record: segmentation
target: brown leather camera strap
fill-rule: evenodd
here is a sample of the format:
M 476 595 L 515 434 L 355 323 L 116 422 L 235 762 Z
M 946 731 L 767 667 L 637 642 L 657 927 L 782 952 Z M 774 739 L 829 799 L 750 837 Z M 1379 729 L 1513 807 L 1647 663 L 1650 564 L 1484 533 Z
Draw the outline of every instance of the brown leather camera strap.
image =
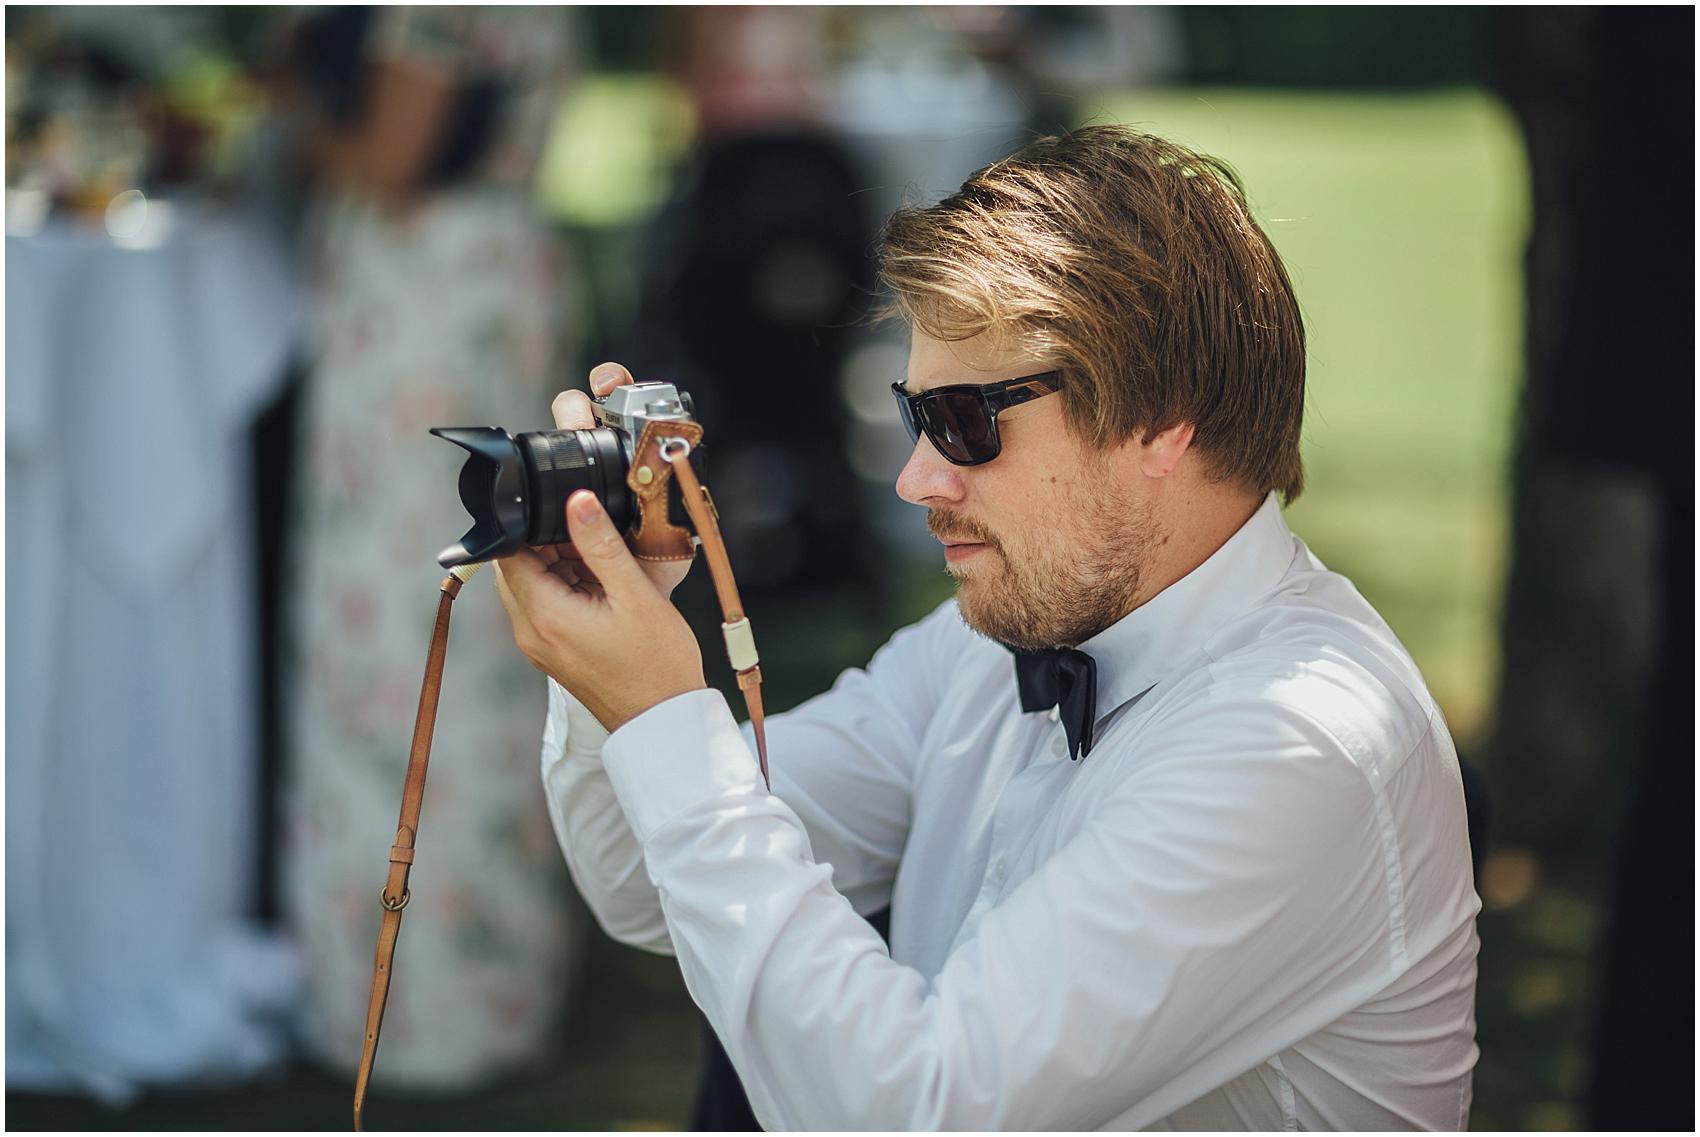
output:
M 761 679 L 759 661 L 748 619 L 743 610 L 717 521 L 717 513 L 707 489 L 702 486 L 688 460 L 689 443 L 663 443 L 661 454 L 670 464 L 679 482 L 682 499 L 700 538 L 723 614 L 723 630 L 729 658 L 748 709 L 757 745 L 758 758 L 765 785 L 771 790 L 760 689 Z
M 688 530 L 672 524 L 668 514 L 667 476 L 670 471 L 678 481 L 680 495 L 701 544 L 723 614 L 722 628 L 729 659 L 748 710 L 757 745 L 757 755 L 765 783 L 771 789 L 760 688 L 759 658 L 747 616 L 743 610 L 711 498 L 689 462 L 690 450 L 701 442 L 702 427 L 693 421 L 653 421 L 647 423 L 636 444 L 626 483 L 637 501 L 639 522 L 630 542 L 639 559 L 653 561 L 688 559 L 694 555 Z
M 669 427 L 688 426 L 693 430 L 652 430 L 663 424 L 651 423 L 641 438 L 629 483 L 638 494 L 644 522 L 632 542 L 637 555 L 648 560 L 683 559 L 692 556 L 688 533 L 666 521 L 665 479 L 669 471 L 678 478 L 681 496 L 702 544 L 724 616 L 723 630 L 730 659 L 751 717 L 764 782 L 769 784 L 759 664 L 747 616 L 743 612 L 711 497 L 688 462 L 689 449 L 702 437 L 696 424 L 664 424 Z M 464 582 L 483 566 L 474 564 L 455 569 L 442 583 L 436 623 L 430 645 L 407 770 L 397 831 L 391 848 L 389 874 L 381 896 L 383 915 L 377 941 L 375 967 L 353 1100 L 354 1130 L 361 1131 L 363 1105 L 374 1062 L 391 976 L 402 911 L 412 897 L 408 888 L 441 683 L 452 603 Z
M 391 975 L 391 968 L 402 913 L 412 897 L 407 882 L 413 861 L 420 813 L 441 686 L 452 603 L 463 584 L 482 566 L 474 564 L 456 568 L 440 585 L 441 594 L 427 661 L 406 775 L 398 825 L 389 858 L 389 874 L 381 894 L 383 914 L 377 941 L 375 965 L 360 1063 L 357 1072 L 353 1106 L 354 1130 L 361 1130 L 363 1103 L 375 1056 Z

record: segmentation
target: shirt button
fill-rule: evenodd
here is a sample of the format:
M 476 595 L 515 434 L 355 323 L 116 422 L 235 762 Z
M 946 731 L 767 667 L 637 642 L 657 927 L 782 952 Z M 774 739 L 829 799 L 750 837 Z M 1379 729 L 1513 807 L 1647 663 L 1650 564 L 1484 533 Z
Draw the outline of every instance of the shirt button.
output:
M 1058 757 L 1064 757 L 1067 753 L 1067 746 L 1066 737 L 1059 736 L 1053 739 L 1051 746 L 1051 752 Z
M 994 864 L 993 873 L 994 879 L 1000 882 L 1004 880 L 1007 874 L 1007 862 L 1005 858 L 1000 856 Z

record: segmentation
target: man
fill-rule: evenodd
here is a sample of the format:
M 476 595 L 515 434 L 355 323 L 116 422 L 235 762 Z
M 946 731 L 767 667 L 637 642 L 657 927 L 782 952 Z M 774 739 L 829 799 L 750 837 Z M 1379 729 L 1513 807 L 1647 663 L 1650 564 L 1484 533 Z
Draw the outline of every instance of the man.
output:
M 1442 717 L 1398 639 L 1344 578 L 1327 571 L 1285 527 L 1275 498 L 1299 493 L 1304 335 L 1288 278 L 1224 166 L 1158 139 L 1107 126 L 1038 141 L 981 172 L 939 205 L 895 214 L 883 237 L 882 270 L 914 337 L 900 403 L 917 441 L 896 489 L 926 509 L 959 593 L 814 700 L 769 723 L 772 793 L 721 695 L 705 689 L 696 642 L 665 596 L 680 573 L 639 567 L 589 493 L 568 503 L 574 553 L 526 550 L 498 567 L 520 648 L 555 680 L 543 754 L 549 803 L 576 882 L 612 936 L 678 958 L 688 987 L 724 1042 L 764 1126 L 789 1129 L 1464 1128 L 1474 1062 L 1475 911 L 1459 767 Z M 556 400 L 562 425 L 589 425 L 582 394 Z M 861 917 L 891 905 L 890 951 Z M 606 364 L 591 375 L 598 394 L 630 377 Z

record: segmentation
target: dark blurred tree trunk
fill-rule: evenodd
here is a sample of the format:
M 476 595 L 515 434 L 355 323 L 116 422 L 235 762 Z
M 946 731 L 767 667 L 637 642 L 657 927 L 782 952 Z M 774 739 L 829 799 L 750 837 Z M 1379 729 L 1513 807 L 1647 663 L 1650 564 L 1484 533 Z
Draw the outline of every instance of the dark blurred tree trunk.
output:
M 1528 251 L 1527 373 L 1515 481 L 1513 553 L 1504 614 L 1504 670 L 1491 772 L 1496 798 L 1496 844 L 1529 849 L 1547 872 L 1606 899 L 1607 930 L 1601 945 L 1590 1128 L 1668 1130 L 1693 1128 L 1693 593 L 1694 13 L 1692 9 L 1517 9 L 1502 12 L 1500 86 L 1526 131 L 1535 215 Z

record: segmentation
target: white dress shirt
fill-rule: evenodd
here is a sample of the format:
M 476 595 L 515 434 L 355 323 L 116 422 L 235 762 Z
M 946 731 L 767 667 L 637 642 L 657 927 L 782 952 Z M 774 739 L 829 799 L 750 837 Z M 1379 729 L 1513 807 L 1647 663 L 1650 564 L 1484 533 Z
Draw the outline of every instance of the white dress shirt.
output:
M 1466 1127 L 1475 1059 L 1476 911 L 1459 768 L 1448 730 L 1417 669 L 1393 633 L 1346 579 L 1329 571 L 1289 532 L 1273 497 L 1206 563 L 1084 645 L 1098 665 L 1098 737 L 1088 757 L 1072 762 L 1054 713 L 1020 711 L 1011 654 L 963 626 L 952 601 L 892 638 L 863 670 L 846 671 L 829 692 L 768 723 L 773 793 L 722 696 L 706 690 L 669 699 L 607 736 L 577 702 L 553 684 L 542 764 L 551 813 L 576 883 L 607 931 L 622 942 L 676 955 L 688 987 L 728 1050 L 760 1122 L 769 1129 L 1353 1129 Z M 892 906 L 890 951 L 860 915 Z

